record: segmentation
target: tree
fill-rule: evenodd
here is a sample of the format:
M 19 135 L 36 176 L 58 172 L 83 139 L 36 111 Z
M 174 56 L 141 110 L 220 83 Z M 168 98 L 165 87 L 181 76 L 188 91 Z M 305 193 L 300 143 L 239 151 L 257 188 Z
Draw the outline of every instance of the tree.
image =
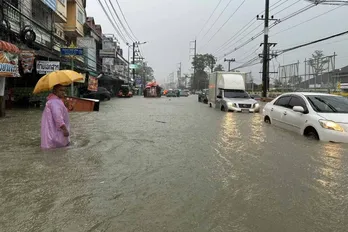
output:
M 208 84 L 208 75 L 206 71 L 205 72 L 206 68 L 209 68 L 211 72 L 212 72 L 216 63 L 216 61 L 215 57 L 211 54 L 197 54 L 194 58 L 192 62 L 193 68 L 195 68 L 195 76 L 192 76 L 193 80 L 191 80 L 191 88 L 194 89 L 202 89 L 207 88 Z
M 136 75 L 141 77 L 146 79 L 144 80 L 146 81 L 152 81 L 154 78 L 154 72 L 152 68 L 153 67 L 148 66 L 147 63 L 148 62 L 139 61 L 138 63 L 138 67 L 135 71 Z
M 214 71 L 224 71 L 224 67 L 220 64 L 219 64 L 215 67 Z
M 329 59 L 328 59 L 324 56 L 323 51 L 319 50 L 317 50 L 312 54 L 312 58 L 308 60 L 308 63 L 313 69 L 315 79 L 315 83 L 320 74 L 326 69 L 325 65 L 329 62 Z

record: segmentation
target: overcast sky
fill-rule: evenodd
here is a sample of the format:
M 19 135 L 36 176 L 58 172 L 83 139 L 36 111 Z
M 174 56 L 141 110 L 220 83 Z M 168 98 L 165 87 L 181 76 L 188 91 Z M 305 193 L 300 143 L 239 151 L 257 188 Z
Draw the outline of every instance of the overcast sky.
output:
M 182 62 L 182 73 L 189 73 L 191 68 L 189 57 L 190 42 L 197 38 L 197 53 L 210 53 L 221 59 L 217 62 L 223 64 L 227 69 L 227 63 L 223 63 L 223 55 L 241 45 L 262 30 L 262 21 L 257 21 L 255 16 L 264 10 L 264 0 L 222 0 L 219 6 L 210 20 L 206 23 L 212 12 L 220 0 L 118 0 L 125 16 L 132 30 L 139 41 L 147 41 L 148 43 L 140 47 L 146 60 L 154 69 L 156 78 L 159 82 L 163 82 L 171 72 L 175 72 L 179 62 Z M 275 49 L 283 49 L 345 31 L 347 18 L 345 14 L 348 6 L 325 6 L 319 5 L 274 26 L 270 31 L 270 42 L 277 43 Z M 281 65 L 300 61 L 300 72 L 303 73 L 304 67 L 303 62 L 306 57 L 310 57 L 314 50 L 323 50 L 325 55 L 331 55 L 335 52 L 337 53 L 336 68 L 348 65 L 348 35 L 330 40 L 286 53 L 271 61 L 270 66 L 271 71 Z M 274 6 L 270 13 L 277 19 L 283 19 L 310 4 L 304 0 L 270 0 L 270 4 Z M 228 58 L 235 58 L 237 62 L 230 67 L 236 67 L 242 63 L 253 58 L 262 51 L 261 47 L 256 50 L 263 39 L 263 34 L 251 42 L 225 57 Z M 99 4 L 98 0 L 87 0 L 87 16 L 95 17 L 95 22 L 102 25 L 103 33 L 117 34 Z M 260 74 L 261 64 L 241 69 L 240 70 L 253 73 L 255 81 L 260 83 Z M 256 22 L 246 31 L 242 34 L 238 35 L 239 30 L 254 18 Z M 125 52 L 125 56 L 127 59 L 127 45 L 119 38 L 121 46 Z M 233 36 L 235 36 L 229 45 L 221 46 Z M 227 5 L 228 6 L 217 22 L 216 20 Z M 118 10 L 116 1 L 112 0 L 114 7 Z M 317 16 L 319 16 L 311 21 L 306 21 Z M 236 11 L 243 1 L 243 5 Z M 105 5 L 105 0 L 100 0 Z M 203 31 L 199 33 L 203 27 Z M 225 26 L 221 27 L 226 22 Z

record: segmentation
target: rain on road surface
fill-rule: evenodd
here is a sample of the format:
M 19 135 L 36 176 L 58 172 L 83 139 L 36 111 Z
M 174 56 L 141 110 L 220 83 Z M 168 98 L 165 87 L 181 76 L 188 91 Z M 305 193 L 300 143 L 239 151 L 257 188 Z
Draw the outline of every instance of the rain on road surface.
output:
M 41 111 L 36 110 L 14 111 L 8 113 L 8 117 L 0 120 L 1 141 L 0 148 L 0 231 L 50 231 L 109 231 L 149 231 L 198 231 L 243 231 L 271 232 L 302 231 L 345 232 L 348 227 L 348 158 L 346 145 L 310 141 L 298 135 L 263 124 L 261 114 L 226 113 L 211 109 L 204 104 L 197 102 L 197 95 L 186 98 L 174 98 L 146 99 L 139 97 L 128 99 L 115 99 L 102 103 L 100 112 L 71 114 L 73 144 L 70 148 L 44 152 L 40 151 L 39 127 Z

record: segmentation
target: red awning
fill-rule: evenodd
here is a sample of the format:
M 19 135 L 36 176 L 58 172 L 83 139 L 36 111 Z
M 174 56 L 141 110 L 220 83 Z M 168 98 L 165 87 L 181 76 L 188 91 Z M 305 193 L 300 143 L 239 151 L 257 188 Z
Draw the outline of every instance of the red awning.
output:
M 19 48 L 15 45 L 11 43 L 0 40 L 0 51 L 3 51 L 17 54 L 21 52 L 20 51 Z

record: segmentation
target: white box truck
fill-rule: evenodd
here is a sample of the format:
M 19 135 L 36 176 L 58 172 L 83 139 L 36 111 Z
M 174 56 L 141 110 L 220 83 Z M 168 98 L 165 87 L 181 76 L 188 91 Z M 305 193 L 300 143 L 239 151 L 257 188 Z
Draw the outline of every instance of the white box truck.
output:
M 245 112 L 251 112 L 251 113 L 260 111 L 260 107 L 258 102 L 250 97 L 248 93 L 245 90 L 245 83 L 246 73 L 238 72 L 215 72 L 210 74 L 209 79 L 209 92 L 208 105 L 214 108 L 222 110 L 220 111 Z

